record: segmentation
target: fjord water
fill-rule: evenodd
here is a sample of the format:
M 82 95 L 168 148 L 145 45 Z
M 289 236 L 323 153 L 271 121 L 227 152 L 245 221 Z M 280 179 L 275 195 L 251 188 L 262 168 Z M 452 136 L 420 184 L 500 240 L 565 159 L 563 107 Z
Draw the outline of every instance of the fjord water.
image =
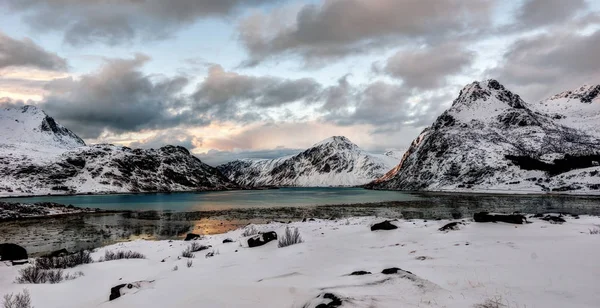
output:
M 270 207 L 295 207 L 321 205 L 335 205 L 395 201 L 415 201 L 420 199 L 419 197 L 408 193 L 395 191 L 378 191 L 359 188 L 343 188 L 325 187 L 323 188 L 286 188 L 263 190 L 249 190 L 198 192 L 173 193 L 134 194 L 96 195 L 46 196 L 19 198 L 4 198 L 0 201 L 20 202 L 24 203 L 45 202 L 53 202 L 63 204 L 71 204 L 75 206 L 113 210 L 159 210 L 184 211 L 223 210 L 241 208 Z

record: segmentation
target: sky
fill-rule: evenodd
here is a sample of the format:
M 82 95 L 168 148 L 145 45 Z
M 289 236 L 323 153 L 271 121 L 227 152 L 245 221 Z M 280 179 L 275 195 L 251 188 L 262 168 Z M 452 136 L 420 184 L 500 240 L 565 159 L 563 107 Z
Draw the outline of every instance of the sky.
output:
M 463 86 L 477 80 L 495 79 L 529 102 L 536 102 L 557 93 L 583 85 L 600 83 L 600 1 L 587 0 L 297 0 L 0 0 L 0 106 L 11 107 L 27 104 L 37 105 L 89 143 L 111 143 L 135 147 L 154 148 L 168 144 L 183 145 L 204 161 L 213 165 L 240 158 L 271 158 L 295 153 L 333 135 L 344 135 L 364 149 L 374 152 L 406 149 L 417 135 L 451 105 Z

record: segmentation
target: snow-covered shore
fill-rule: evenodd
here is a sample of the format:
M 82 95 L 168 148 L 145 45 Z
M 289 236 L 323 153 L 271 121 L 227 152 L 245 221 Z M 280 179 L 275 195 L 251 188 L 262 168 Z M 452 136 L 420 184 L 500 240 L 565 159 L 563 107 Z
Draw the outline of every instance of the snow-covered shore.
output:
M 132 250 L 145 254 L 148 259 L 131 259 L 81 265 L 66 272 L 82 271 L 85 276 L 57 284 L 26 285 L 13 283 L 20 267 L 0 266 L 0 293 L 20 292 L 27 287 L 35 308 L 100 307 L 299 307 L 313 308 L 330 300 L 316 299 L 328 292 L 340 298 L 344 307 L 471 307 L 489 300 L 498 301 L 506 307 L 597 307 L 600 297 L 598 285 L 600 245 L 600 236 L 588 233 L 600 224 L 599 217 L 583 216 L 578 219 L 568 217 L 562 226 L 533 218 L 531 224 L 477 223 L 468 220 L 459 230 L 444 232 L 437 230 L 450 221 L 401 220 L 392 222 L 400 228 L 388 231 L 370 231 L 369 226 L 384 219 L 371 217 L 275 224 L 256 225 L 260 231 L 275 231 L 281 236 L 286 226 L 298 227 L 305 243 L 278 249 L 276 241 L 260 247 L 247 248 L 241 230 L 206 237 L 198 242 L 214 247 L 197 253 L 191 268 L 186 267 L 187 259 L 178 257 L 191 242 L 177 241 L 135 241 L 103 247 L 92 254 L 98 260 L 106 250 Z M 108 301 L 111 286 L 142 280 L 153 281 L 113 301 Z M 382 269 L 397 267 L 414 274 L 381 274 Z M 352 271 L 371 271 L 370 275 L 348 276 Z M 206 252 L 219 252 L 214 257 L 205 258 Z M 232 238 L 234 243 L 222 243 L 225 238 Z

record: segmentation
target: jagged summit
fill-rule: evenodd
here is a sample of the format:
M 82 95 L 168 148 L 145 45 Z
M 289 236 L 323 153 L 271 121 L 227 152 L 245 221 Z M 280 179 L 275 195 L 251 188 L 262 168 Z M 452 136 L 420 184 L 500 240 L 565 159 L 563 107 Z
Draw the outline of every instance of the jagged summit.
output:
M 414 140 L 399 164 L 382 177 L 366 186 L 377 189 L 424 190 L 484 190 L 563 191 L 600 191 L 599 163 L 600 159 L 600 139 L 589 133 L 583 132 L 584 124 L 594 122 L 567 122 L 569 118 L 579 120 L 583 117 L 564 116 L 564 111 L 558 108 L 566 107 L 580 111 L 587 106 L 600 104 L 561 104 L 565 101 L 530 105 L 525 103 L 519 96 L 511 92 L 495 80 L 470 83 L 462 90 L 452 106 L 441 115 Z M 541 113 L 538 105 L 549 106 L 556 114 Z M 593 87 L 580 91 L 575 94 L 587 93 L 589 97 L 595 91 Z
M 37 106 L 22 106 L 24 107 L 0 109 L 0 192 L 0 196 L 54 194 L 130 192 L 185 191 L 233 189 L 238 187 L 214 168 L 203 163 L 183 147 L 166 145 L 158 149 L 135 149 L 107 144 L 100 144 L 88 146 L 75 134 L 57 122 Z
M 454 100 L 452 105 L 453 107 L 470 106 L 477 102 L 485 102 L 492 103 L 499 102 L 504 103 L 513 108 L 520 109 L 525 108 L 525 104 L 521 98 L 517 95 L 508 90 L 501 84 L 497 81 L 493 79 L 491 79 L 484 81 L 476 81 L 465 86 L 460 92 L 458 97 Z
M 28 105 L 16 108 L 5 108 L 0 111 L 0 129 L 3 133 L 0 137 L 0 144 L 9 145 L 31 144 L 37 147 L 41 147 L 61 149 L 70 149 L 82 146 L 85 146 L 85 142 L 70 130 L 59 124 L 42 110 L 36 106 L 32 105 Z
M 319 147 L 328 146 L 340 149 L 346 148 L 348 149 L 353 148 L 357 148 L 359 147 L 347 138 L 348 137 L 342 136 L 332 136 L 317 143 L 312 146 L 313 147 Z
M 576 89 L 562 92 L 557 94 L 553 96 L 548 99 L 550 101 L 554 101 L 562 99 L 575 100 L 584 103 L 591 103 L 594 101 L 600 101 L 600 85 L 584 85 Z
M 365 184 L 382 175 L 399 161 L 397 157 L 367 153 L 347 138 L 342 136 L 334 136 L 317 143 L 299 154 L 275 159 L 270 159 L 253 160 L 245 159 L 233 161 L 216 167 L 231 180 L 243 185 L 254 186 L 296 186 L 311 187 L 334 186 L 351 186 Z

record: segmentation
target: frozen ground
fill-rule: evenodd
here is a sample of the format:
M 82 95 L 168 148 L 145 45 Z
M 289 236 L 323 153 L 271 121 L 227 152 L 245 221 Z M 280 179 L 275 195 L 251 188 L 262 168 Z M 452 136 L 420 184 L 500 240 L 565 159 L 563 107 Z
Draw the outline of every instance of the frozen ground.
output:
M 57 215 L 84 213 L 89 213 L 99 211 L 99 209 L 84 208 L 80 208 L 69 205 L 70 206 L 49 202 L 27 203 L 0 202 L 0 221 L 18 219 L 24 218 L 41 217 Z
M 316 298 L 325 293 L 332 293 L 341 299 L 344 307 L 472 307 L 489 299 L 500 302 L 505 307 L 598 307 L 600 296 L 598 285 L 600 245 L 600 236 L 588 233 L 600 223 L 599 217 L 581 216 L 580 220 L 568 217 L 566 223 L 559 225 L 535 219 L 528 225 L 513 225 L 501 223 L 474 223 L 469 220 L 458 230 L 445 233 L 437 230 L 449 221 L 402 220 L 394 222 L 400 228 L 389 231 L 370 231 L 370 225 L 383 219 L 366 217 L 330 221 L 298 222 L 290 225 L 298 228 L 306 242 L 278 249 L 276 241 L 254 249 L 241 246 L 241 230 L 207 237 L 199 242 L 214 247 L 196 254 L 191 268 L 186 267 L 187 259 L 177 259 L 189 242 L 177 241 L 134 241 L 105 247 L 92 254 L 96 260 L 107 250 L 132 250 L 145 254 L 147 259 L 110 261 L 79 266 L 69 271 L 82 271 L 86 276 L 58 284 L 24 285 L 13 283 L 19 268 L 0 265 L 0 289 L 2 293 L 19 292 L 25 288 L 29 289 L 35 308 L 102 307 L 262 307 L 313 307 L 331 301 Z M 116 285 L 143 280 L 153 281 L 134 288 L 120 298 L 109 302 L 110 288 Z M 286 224 L 257 225 L 260 231 L 275 230 L 281 237 Z M 381 274 L 382 269 L 397 267 L 415 274 Z M 360 270 L 369 271 L 372 275 L 346 276 L 351 272 Z M 204 258 L 208 251 L 219 252 L 213 258 Z M 224 238 L 231 238 L 236 242 L 223 244 Z

